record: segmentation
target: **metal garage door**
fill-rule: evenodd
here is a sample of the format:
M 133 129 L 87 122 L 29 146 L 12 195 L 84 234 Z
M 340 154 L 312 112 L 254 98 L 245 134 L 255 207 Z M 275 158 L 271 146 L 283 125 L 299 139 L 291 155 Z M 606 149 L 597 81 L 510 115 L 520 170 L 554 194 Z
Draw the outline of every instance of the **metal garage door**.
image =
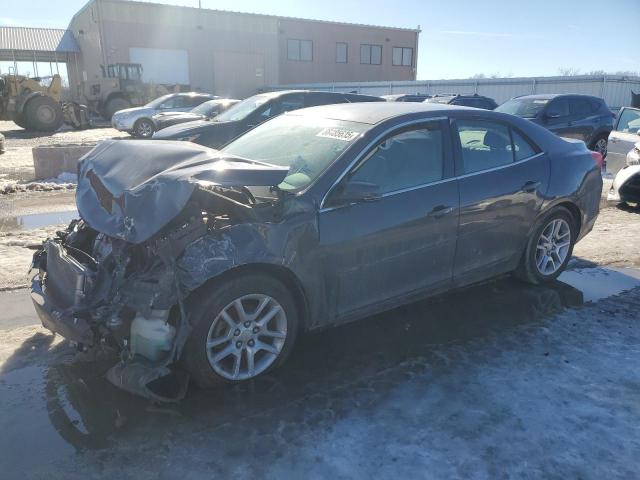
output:
M 177 84 L 190 85 L 189 70 L 189 62 L 187 50 L 169 49 L 141 48 L 136 47 L 129 49 L 129 55 L 131 63 L 140 63 L 143 67 L 143 80 L 147 82 L 152 82 L 158 84 Z

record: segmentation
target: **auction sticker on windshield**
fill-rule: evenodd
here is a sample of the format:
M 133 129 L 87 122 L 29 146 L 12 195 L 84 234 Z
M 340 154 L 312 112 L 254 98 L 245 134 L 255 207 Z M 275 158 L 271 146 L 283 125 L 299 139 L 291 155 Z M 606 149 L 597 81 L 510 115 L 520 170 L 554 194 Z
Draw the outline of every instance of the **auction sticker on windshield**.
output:
M 320 131 L 316 136 L 318 137 L 329 138 L 346 141 L 350 141 L 356 138 L 360 133 L 343 128 L 329 127 Z

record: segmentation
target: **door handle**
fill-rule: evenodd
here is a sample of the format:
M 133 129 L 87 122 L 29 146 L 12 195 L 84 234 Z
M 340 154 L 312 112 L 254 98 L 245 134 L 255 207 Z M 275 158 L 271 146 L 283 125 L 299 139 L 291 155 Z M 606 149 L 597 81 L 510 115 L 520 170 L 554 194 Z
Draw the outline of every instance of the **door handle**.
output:
M 522 186 L 521 191 L 529 193 L 531 193 L 537 190 L 537 188 L 541 185 L 541 181 L 528 181 Z
M 450 206 L 443 205 L 439 205 L 434 207 L 428 215 L 433 217 L 438 218 L 442 217 L 453 212 L 454 208 Z

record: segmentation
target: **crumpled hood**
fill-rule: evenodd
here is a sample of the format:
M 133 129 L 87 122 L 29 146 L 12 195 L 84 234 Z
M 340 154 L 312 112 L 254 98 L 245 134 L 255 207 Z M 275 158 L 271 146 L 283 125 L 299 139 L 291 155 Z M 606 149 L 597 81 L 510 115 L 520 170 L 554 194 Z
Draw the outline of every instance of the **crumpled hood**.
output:
M 80 160 L 76 201 L 80 217 L 94 229 L 107 235 L 135 243 L 144 242 L 160 230 L 181 212 L 189 200 L 197 184 L 205 184 L 223 186 L 273 186 L 281 183 L 288 171 L 288 167 L 280 167 L 259 163 L 251 163 L 227 156 L 222 152 L 188 142 L 180 142 L 128 140 L 108 140 L 101 143 Z

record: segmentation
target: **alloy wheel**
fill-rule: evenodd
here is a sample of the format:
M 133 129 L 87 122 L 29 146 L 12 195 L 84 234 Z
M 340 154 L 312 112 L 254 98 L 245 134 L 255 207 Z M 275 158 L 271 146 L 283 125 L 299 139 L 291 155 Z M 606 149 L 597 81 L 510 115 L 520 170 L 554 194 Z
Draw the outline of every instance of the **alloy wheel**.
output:
M 537 269 L 541 274 L 546 276 L 554 274 L 560 269 L 567 257 L 571 243 L 571 230 L 569 224 L 563 218 L 556 218 L 547 224 L 541 233 L 537 243 L 535 259 Z
M 145 121 L 140 121 L 136 129 L 136 132 L 139 136 L 144 137 L 148 137 L 152 135 L 153 133 L 153 127 L 149 122 Z
M 238 298 L 229 303 L 216 317 L 212 323 L 207 336 L 206 345 L 207 357 L 210 365 L 217 374 L 228 380 L 244 380 L 255 377 L 273 365 L 279 356 L 284 346 L 287 335 L 287 320 L 285 311 L 274 298 L 263 294 L 250 294 Z
M 607 152 L 607 147 L 608 143 L 606 138 L 600 138 L 596 143 L 594 147 L 594 149 L 604 157 L 606 156 Z

